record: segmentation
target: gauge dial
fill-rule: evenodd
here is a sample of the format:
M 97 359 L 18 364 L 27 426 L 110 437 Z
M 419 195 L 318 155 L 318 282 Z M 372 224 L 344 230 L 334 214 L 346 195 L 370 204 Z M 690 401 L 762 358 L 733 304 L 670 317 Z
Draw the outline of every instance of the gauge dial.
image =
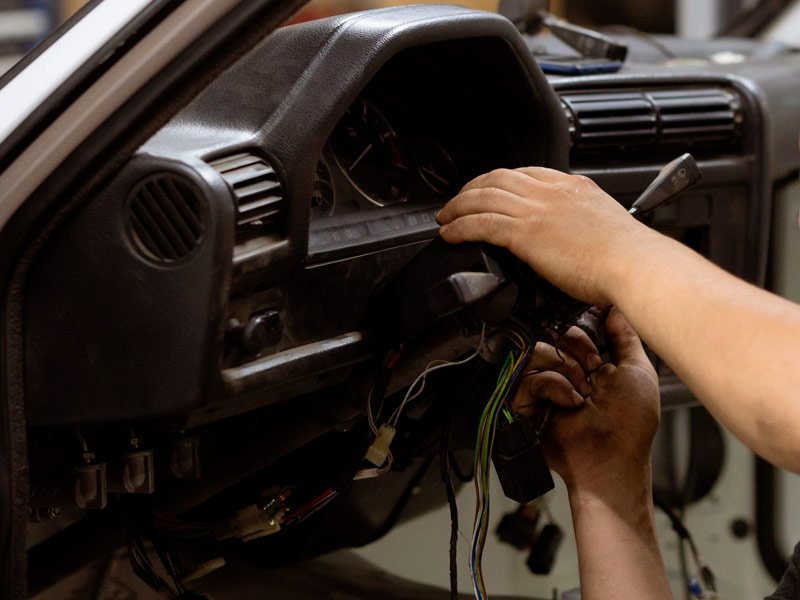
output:
M 352 185 L 369 201 L 379 206 L 384 206 L 407 201 L 410 184 L 410 178 L 404 150 L 390 124 L 385 118 L 373 105 L 363 98 L 359 98 L 351 105 L 334 131 L 331 138 L 331 145 L 333 153 L 339 166 Z
M 450 195 L 457 191 L 459 179 L 458 169 L 450 154 L 440 145 L 430 141 L 422 141 L 415 147 L 415 156 L 418 170 L 422 179 L 433 191 L 445 195 Z
M 315 174 L 311 198 L 311 216 L 312 220 L 322 217 L 329 216 L 333 213 L 335 205 L 335 196 L 330 171 L 324 159 L 318 162 Z

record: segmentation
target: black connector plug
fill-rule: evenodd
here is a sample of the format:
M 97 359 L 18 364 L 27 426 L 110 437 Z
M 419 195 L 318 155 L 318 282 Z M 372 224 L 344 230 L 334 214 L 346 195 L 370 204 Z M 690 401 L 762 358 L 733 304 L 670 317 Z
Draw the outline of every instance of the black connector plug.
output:
M 531 546 L 531 550 L 526 563 L 532 573 L 538 575 L 547 575 L 551 572 L 555 562 L 559 548 L 564 538 L 564 534 L 560 527 L 553 523 L 550 523 L 543 528 Z
M 510 499 L 525 505 L 555 488 L 534 421 L 530 418 L 516 416 L 512 422 L 502 422 L 498 424 L 494 439 L 493 462 L 504 493 Z
M 537 527 L 540 515 L 539 511 L 527 511 L 528 507 L 521 507 L 521 509 L 504 515 L 497 527 L 496 533 L 501 542 L 509 544 L 519 550 L 523 550 L 529 548 L 535 539 Z

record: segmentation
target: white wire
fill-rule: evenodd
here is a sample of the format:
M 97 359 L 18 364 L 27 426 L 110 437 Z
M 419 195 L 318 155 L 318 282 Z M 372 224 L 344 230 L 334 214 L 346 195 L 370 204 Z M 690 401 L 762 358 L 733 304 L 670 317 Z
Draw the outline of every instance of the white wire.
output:
M 373 433 L 373 434 L 377 435 L 378 431 L 374 416 L 373 417 L 372 405 L 374 386 L 370 390 L 367 401 L 367 413 L 368 423 Z M 379 410 L 378 417 L 380 413 Z
M 427 375 L 437 370 L 449 367 L 458 366 L 465 364 L 477 357 L 484 343 L 486 327 L 485 322 L 482 326 L 481 335 L 478 345 L 472 354 L 462 360 L 453 362 L 447 361 L 432 361 L 420 375 L 410 385 L 402 402 L 390 417 L 388 422 L 395 428 L 407 403 L 421 395 L 424 390 Z M 420 383 L 420 389 L 412 395 L 413 389 Z

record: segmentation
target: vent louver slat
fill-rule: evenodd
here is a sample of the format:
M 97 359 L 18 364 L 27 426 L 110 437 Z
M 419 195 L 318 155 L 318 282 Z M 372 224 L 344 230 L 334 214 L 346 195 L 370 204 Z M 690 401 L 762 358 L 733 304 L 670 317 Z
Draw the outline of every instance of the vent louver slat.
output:
M 277 232 L 281 225 L 283 212 L 283 192 L 281 183 L 275 171 L 261 158 L 249 153 L 240 153 L 212 161 L 210 165 L 217 171 L 230 187 L 235 197 L 237 214 L 236 221 L 236 240 L 241 240 L 261 235 L 265 235 Z
M 733 148 L 741 138 L 742 114 L 741 98 L 735 93 L 726 89 L 713 87 L 669 90 L 634 90 L 615 92 L 566 93 L 562 95 L 562 102 L 569 121 L 573 156 L 594 153 L 612 148 L 639 152 L 656 151 L 662 146 L 693 148 L 698 147 L 718 149 Z
M 671 140 L 687 138 L 695 142 L 705 142 L 716 141 L 725 142 L 735 140 L 741 119 L 739 98 L 721 88 L 678 92 L 652 92 L 648 94 L 660 116 L 662 136 Z
M 601 148 L 632 144 L 640 145 L 653 143 L 657 132 L 657 119 L 651 103 L 640 93 L 600 93 L 596 94 L 584 94 L 566 95 L 562 97 L 571 125 L 572 140 L 577 147 Z
M 171 263 L 187 258 L 201 245 L 205 227 L 205 201 L 192 185 L 179 176 L 165 173 L 151 177 L 137 185 L 130 195 L 126 214 L 133 245 L 141 255 L 152 261 L 160 263 Z

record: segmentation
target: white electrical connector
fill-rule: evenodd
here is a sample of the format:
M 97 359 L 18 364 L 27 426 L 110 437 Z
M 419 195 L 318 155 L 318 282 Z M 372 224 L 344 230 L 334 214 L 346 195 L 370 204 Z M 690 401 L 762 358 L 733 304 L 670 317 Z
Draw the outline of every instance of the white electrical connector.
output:
M 396 434 L 396 428 L 388 424 L 382 424 L 379 429 L 374 440 L 366 452 L 365 459 L 376 467 L 380 467 L 385 464 L 390 454 L 390 446 Z
M 216 533 L 216 539 L 221 540 L 232 538 L 237 538 L 247 542 L 276 533 L 280 530 L 282 519 L 287 510 L 282 507 L 273 512 L 256 505 L 251 505 L 240 510 L 221 527 Z
M 201 563 L 189 574 L 183 577 L 181 581 L 183 583 L 190 583 L 206 576 L 226 566 L 226 560 L 222 557 L 218 557 L 202 563 Z

